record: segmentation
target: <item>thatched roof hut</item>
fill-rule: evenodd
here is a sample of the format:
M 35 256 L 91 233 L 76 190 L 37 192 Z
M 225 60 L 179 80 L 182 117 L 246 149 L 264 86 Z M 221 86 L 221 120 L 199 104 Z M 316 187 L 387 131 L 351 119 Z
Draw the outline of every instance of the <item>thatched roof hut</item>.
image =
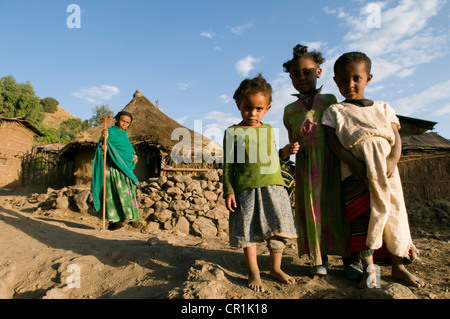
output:
M 22 118 L 12 118 L 0 117 L 0 135 L 1 139 L 0 148 L 0 187 L 9 186 L 19 186 L 22 172 L 22 157 L 32 149 L 34 138 L 43 135 L 40 131 L 26 120 Z
M 217 144 L 198 133 L 187 128 L 166 115 L 137 90 L 133 98 L 123 110 L 129 112 L 133 115 L 133 121 L 128 130 L 128 136 L 135 149 L 139 158 L 135 171 L 137 177 L 141 181 L 164 174 L 169 171 L 192 171 L 216 167 L 218 163 L 208 164 L 194 160 L 194 141 L 201 141 L 202 149 L 213 147 L 218 157 L 223 149 Z M 94 154 L 94 148 L 99 140 L 103 126 L 98 126 L 83 132 L 78 135 L 75 140 L 66 145 L 60 152 L 60 161 L 72 161 L 74 165 L 74 185 L 90 185 L 91 179 L 91 167 Z M 189 134 L 191 149 L 190 163 L 177 163 L 172 160 L 172 152 L 183 138 L 177 135 L 172 140 L 172 134 L 177 128 Z M 108 118 L 107 127 L 114 126 L 115 118 Z
M 400 131 L 402 142 L 402 156 L 398 165 L 402 181 L 406 201 L 415 200 L 427 201 L 439 199 L 444 199 L 448 200 L 448 195 L 450 191 L 450 141 L 433 132 L 427 132 L 433 129 L 437 123 L 403 116 L 398 116 L 402 127 Z

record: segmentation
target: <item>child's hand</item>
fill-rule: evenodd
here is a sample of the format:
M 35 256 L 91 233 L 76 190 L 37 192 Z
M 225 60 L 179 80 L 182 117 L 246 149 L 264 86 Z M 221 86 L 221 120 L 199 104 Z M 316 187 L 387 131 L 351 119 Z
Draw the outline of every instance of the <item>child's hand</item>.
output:
M 294 142 L 294 143 L 287 144 L 282 150 L 281 154 L 283 159 L 291 155 L 295 154 L 299 151 L 300 147 L 299 143 L 298 142 Z
M 386 174 L 389 179 L 393 174 L 397 163 L 398 162 L 394 159 L 390 157 L 389 156 L 386 160 L 387 164 L 387 172 Z
M 235 195 L 233 194 L 228 194 L 225 200 L 227 209 L 231 212 L 234 212 L 237 207 L 236 201 L 235 199 Z

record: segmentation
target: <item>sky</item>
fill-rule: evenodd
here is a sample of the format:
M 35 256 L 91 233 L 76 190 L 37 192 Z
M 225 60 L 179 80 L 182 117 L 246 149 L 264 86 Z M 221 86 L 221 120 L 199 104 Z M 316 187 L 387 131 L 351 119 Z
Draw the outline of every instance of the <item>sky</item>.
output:
M 184 125 L 222 144 L 223 129 L 239 122 L 241 118 L 232 96 L 242 80 L 262 74 L 273 87 L 273 104 L 263 120 L 277 130 L 280 148 L 288 143 L 286 130 L 282 121 L 284 106 L 296 100 L 291 94 L 297 93 L 281 65 L 292 57 L 292 48 L 299 43 L 321 52 L 326 60 L 318 86 L 323 86 L 322 92 L 335 94 L 339 100 L 343 100 L 333 80 L 333 63 L 341 54 L 351 51 L 365 52 L 371 59 L 373 79 L 365 93 L 366 98 L 388 102 L 399 115 L 437 122 L 434 132 L 450 139 L 450 23 L 450 6 L 446 0 L 351 1 L 251 0 L 170 0 L 160 1 L 74 0 L 10 1 L 0 0 L 0 77 L 11 75 L 20 83 L 30 82 L 39 98 L 54 97 L 66 111 L 84 120 L 93 117 L 93 107 L 105 104 L 115 113 L 121 110 L 131 101 L 134 92 L 138 90 L 156 105 L 157 99 L 162 112 Z

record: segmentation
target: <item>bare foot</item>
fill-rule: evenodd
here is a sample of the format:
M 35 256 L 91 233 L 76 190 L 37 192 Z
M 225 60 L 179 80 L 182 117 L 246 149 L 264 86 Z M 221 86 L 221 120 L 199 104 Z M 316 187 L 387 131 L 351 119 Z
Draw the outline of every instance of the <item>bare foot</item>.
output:
M 256 292 L 266 292 L 265 288 L 264 287 L 260 278 L 259 272 L 257 273 L 251 273 L 250 271 L 248 279 L 248 287 Z
M 401 281 L 410 286 L 420 288 L 418 287 L 423 287 L 425 284 L 423 280 L 415 276 L 408 271 L 404 266 L 405 265 L 401 265 L 396 267 L 392 267 L 392 277 L 396 279 Z
M 294 284 L 295 283 L 295 279 L 285 273 L 280 269 L 281 270 L 271 270 L 270 273 L 271 277 L 278 280 L 283 283 L 290 285 Z

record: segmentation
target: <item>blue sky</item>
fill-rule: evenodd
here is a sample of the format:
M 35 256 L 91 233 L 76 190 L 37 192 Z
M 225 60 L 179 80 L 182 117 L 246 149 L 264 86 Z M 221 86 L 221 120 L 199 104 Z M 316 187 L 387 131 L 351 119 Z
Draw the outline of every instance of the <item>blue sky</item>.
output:
M 322 66 L 323 75 L 318 84 L 323 86 L 323 92 L 332 93 L 342 99 L 333 81 L 332 65 L 340 54 L 350 51 L 364 51 L 372 59 L 374 79 L 366 91 L 366 97 L 389 102 L 398 114 L 438 122 L 434 131 L 450 139 L 450 65 L 449 61 L 450 9 L 446 0 L 411 1 L 359 1 L 242 0 L 100 1 L 58 0 L 32 1 L 0 1 L 0 77 L 11 75 L 19 82 L 30 82 L 39 97 L 55 97 L 62 107 L 75 116 L 85 119 L 92 117 L 92 110 L 96 105 L 107 104 L 116 113 L 129 103 L 135 90 L 139 90 L 156 105 L 157 98 L 162 111 L 189 128 L 194 128 L 194 121 L 201 121 L 201 132 L 221 143 L 221 138 L 212 135 L 241 120 L 232 96 L 242 79 L 262 73 L 274 88 L 272 109 L 267 113 L 265 120 L 280 131 L 280 147 L 287 143 L 287 135 L 282 122 L 283 107 L 295 99 L 290 94 L 295 93 L 287 74 L 283 72 L 282 63 L 291 58 L 293 46 L 300 43 L 322 52 L 327 60 Z M 80 8 L 79 20 L 73 19 L 75 11 L 67 9 L 73 3 Z M 78 21 L 79 27 L 70 28 L 70 24 Z

